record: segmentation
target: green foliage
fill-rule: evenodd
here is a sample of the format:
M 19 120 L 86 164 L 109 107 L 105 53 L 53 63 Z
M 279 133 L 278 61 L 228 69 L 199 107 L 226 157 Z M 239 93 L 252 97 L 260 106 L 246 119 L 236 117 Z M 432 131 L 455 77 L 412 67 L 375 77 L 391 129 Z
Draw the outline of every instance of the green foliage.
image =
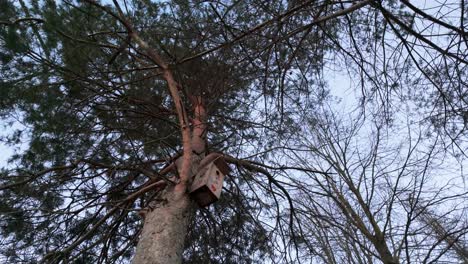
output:
M 23 5 L 7 4 L 9 9 L 3 9 L 9 21 L 24 16 L 41 18 L 43 23 L 23 22 L 16 25 L 1 26 L 0 33 L 3 67 L 0 98 L 2 116 L 19 115 L 26 129 L 20 129 L 9 140 L 10 144 L 28 138 L 27 150 L 10 160 L 19 166 L 14 170 L 5 172 L 0 181 L 0 185 L 19 184 L 13 188 L 0 191 L 2 221 L 2 235 L 11 243 L 0 252 L 9 261 L 46 257 L 49 262 L 57 262 L 63 259 L 73 259 L 74 263 L 85 263 L 131 257 L 142 219 L 134 211 L 152 197 L 151 193 L 119 210 L 86 240 L 74 249 L 66 247 L 90 230 L 115 204 L 119 203 L 145 181 L 145 176 L 133 171 L 118 170 L 118 166 L 159 170 L 158 165 L 142 164 L 144 160 L 167 158 L 180 151 L 181 143 L 172 103 L 165 84 L 150 70 L 137 70 L 146 66 L 134 58 L 138 55 L 129 50 L 127 40 L 122 26 L 113 18 L 94 6 L 81 3 L 72 4 L 52 1 L 38 2 Z M 212 150 L 225 148 L 240 138 L 231 136 L 233 131 L 250 129 L 244 122 L 226 122 L 225 117 L 242 119 L 248 117 L 249 90 L 260 68 L 238 56 L 233 48 L 218 52 L 203 59 L 198 58 L 179 65 L 178 60 L 195 54 L 222 40 L 215 36 L 225 30 L 205 14 L 209 6 L 187 3 L 156 4 L 148 1 L 135 3 L 130 18 L 150 45 L 168 52 L 163 54 L 170 63 L 186 97 L 186 107 L 190 109 L 189 95 L 203 95 L 210 116 L 209 135 Z M 233 210 L 221 210 L 196 216 L 201 220 L 211 218 L 210 214 L 223 221 L 223 225 L 233 227 L 225 230 L 222 237 L 214 238 L 204 225 L 194 225 L 193 234 L 204 232 L 206 236 L 188 238 L 186 261 L 193 263 L 200 259 L 201 252 L 191 246 L 203 243 L 216 251 L 210 261 L 225 258 L 232 263 L 236 261 L 254 261 L 256 255 L 270 254 L 266 235 L 255 240 L 249 239 L 249 232 L 266 233 L 249 215 L 253 209 L 245 199 L 239 206 L 245 207 L 242 214 Z M 84 159 L 109 166 L 108 168 L 79 162 Z M 250 246 L 244 248 L 237 246 L 233 252 L 230 248 L 241 240 Z M 201 30 L 213 38 L 209 41 L 200 35 Z M 218 206 L 232 206 L 227 200 Z M 257 137 L 252 129 L 251 139 Z M 237 240 L 231 239 L 241 233 Z

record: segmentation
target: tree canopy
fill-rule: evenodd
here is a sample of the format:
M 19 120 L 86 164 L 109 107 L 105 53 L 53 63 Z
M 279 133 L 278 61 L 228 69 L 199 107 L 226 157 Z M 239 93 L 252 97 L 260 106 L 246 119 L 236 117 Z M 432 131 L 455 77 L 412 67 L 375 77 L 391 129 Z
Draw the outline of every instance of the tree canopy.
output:
M 0 0 L 0 114 L 8 133 L 0 138 L 5 145 L 22 147 L 0 171 L 0 260 L 10 263 L 130 263 L 143 226 L 142 211 L 154 203 L 165 203 L 164 192 L 178 184 L 177 178 L 161 174 L 180 156 L 184 156 L 185 128 L 196 134 L 197 105 L 202 103 L 206 111 L 206 128 L 200 136 L 205 142 L 208 153 L 222 153 L 233 170 L 225 180 L 221 199 L 209 207 L 195 210 L 185 240 L 183 259 L 186 263 L 411 263 L 468 261 L 468 232 L 466 175 L 468 107 L 468 36 L 467 7 L 464 1 L 412 2 L 406 0 L 318 1 L 151 1 L 147 0 L 87 1 L 14 1 Z

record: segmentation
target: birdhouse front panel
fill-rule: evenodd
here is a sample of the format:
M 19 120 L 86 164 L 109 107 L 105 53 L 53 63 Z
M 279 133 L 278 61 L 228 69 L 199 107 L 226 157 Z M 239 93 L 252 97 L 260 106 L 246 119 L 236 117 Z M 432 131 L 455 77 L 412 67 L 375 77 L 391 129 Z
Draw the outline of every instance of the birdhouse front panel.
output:
M 223 185 L 224 175 L 217 166 L 214 163 L 210 166 L 209 171 L 209 176 L 207 180 L 207 185 L 213 194 L 219 199 Z
M 192 184 L 190 189 L 190 193 L 193 199 L 202 207 L 204 207 L 212 203 L 217 201 L 220 197 L 225 176 L 223 172 L 226 171 L 224 167 L 220 168 L 216 165 L 216 162 L 211 162 L 199 170 L 199 172 L 195 176 Z

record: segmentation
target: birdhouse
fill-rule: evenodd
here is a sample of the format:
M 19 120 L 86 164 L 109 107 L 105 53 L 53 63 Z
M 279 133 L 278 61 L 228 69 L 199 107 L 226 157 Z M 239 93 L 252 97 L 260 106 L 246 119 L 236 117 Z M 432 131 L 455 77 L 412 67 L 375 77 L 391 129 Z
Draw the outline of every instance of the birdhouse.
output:
M 195 176 L 192 184 L 190 188 L 190 195 L 197 203 L 201 207 L 205 207 L 217 201 L 220 197 L 224 179 L 225 175 L 229 174 L 230 168 L 222 157 L 219 157 L 214 160 L 202 168 L 199 168 L 198 172 Z

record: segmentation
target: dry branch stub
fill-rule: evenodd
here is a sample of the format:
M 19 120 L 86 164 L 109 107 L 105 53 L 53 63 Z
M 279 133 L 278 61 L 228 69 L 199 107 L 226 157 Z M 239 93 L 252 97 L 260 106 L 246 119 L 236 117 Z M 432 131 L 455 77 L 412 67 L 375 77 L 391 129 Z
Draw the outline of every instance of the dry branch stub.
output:
M 190 188 L 190 195 L 197 203 L 201 207 L 205 207 L 217 201 L 220 197 L 223 184 L 224 178 L 230 171 L 229 167 L 222 156 L 221 156 L 199 169 L 198 173 L 194 176 L 193 182 Z

